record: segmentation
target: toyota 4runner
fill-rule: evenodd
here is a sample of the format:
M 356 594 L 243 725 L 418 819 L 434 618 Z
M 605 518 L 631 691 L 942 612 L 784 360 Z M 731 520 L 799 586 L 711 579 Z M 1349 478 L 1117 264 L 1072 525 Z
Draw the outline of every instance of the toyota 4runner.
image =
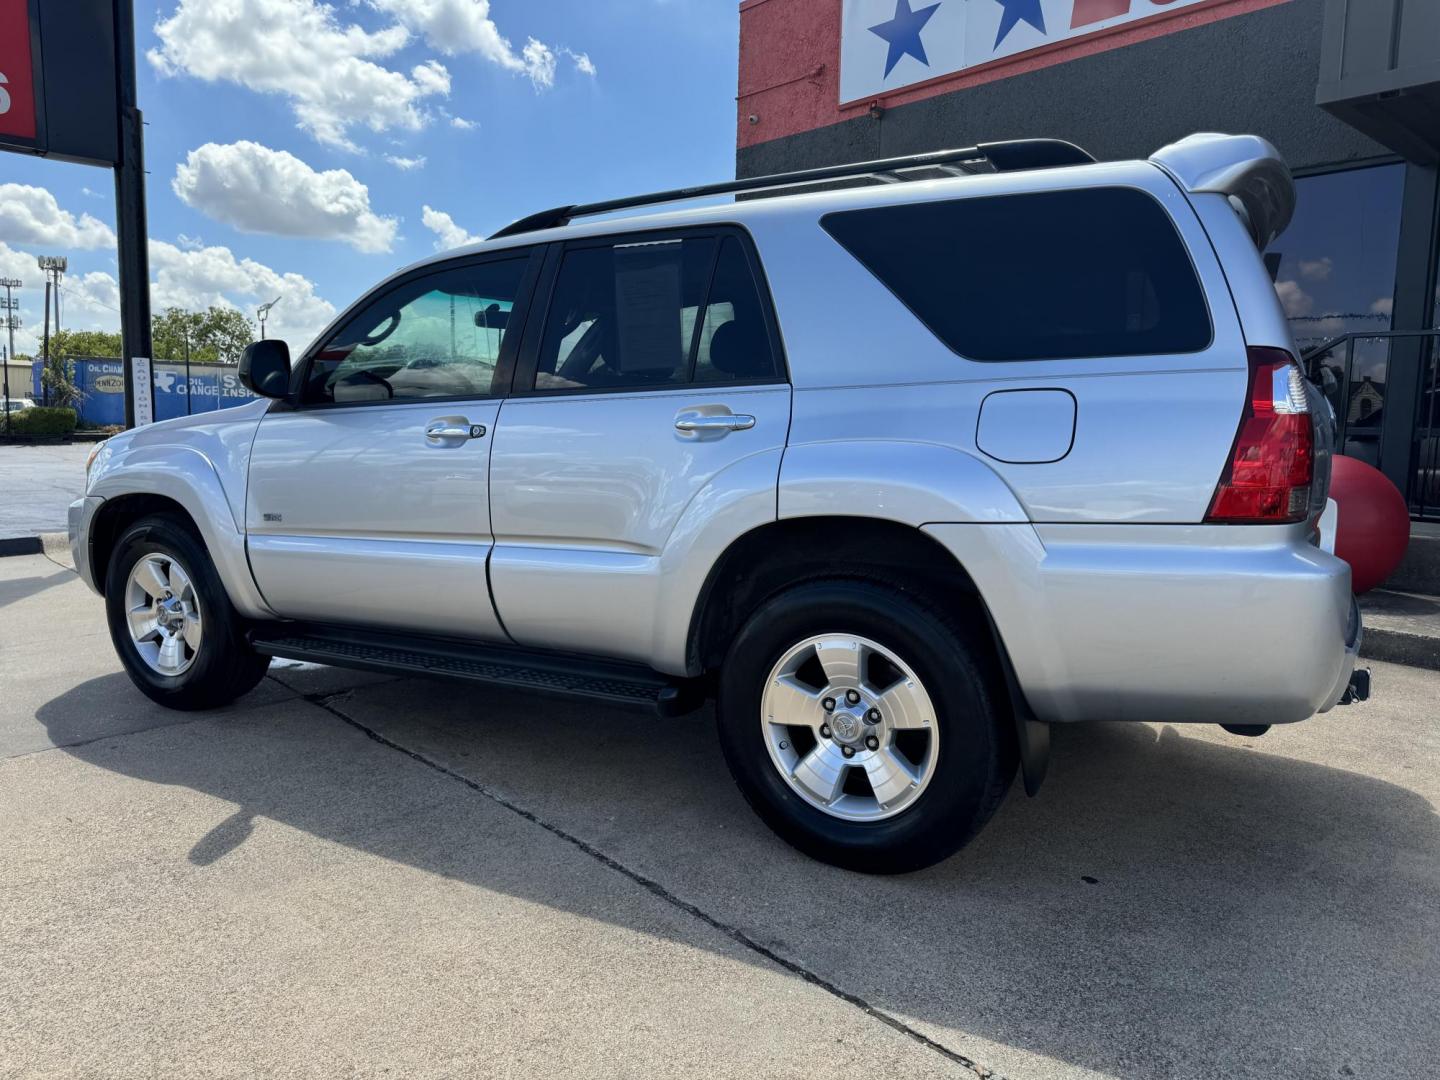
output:
M 252 345 L 239 372 L 261 401 L 122 433 L 97 450 L 70 520 L 77 569 L 105 597 L 113 643 L 136 686 L 177 709 L 215 708 L 254 688 L 273 657 L 436 675 L 683 713 L 714 697 L 724 755 L 748 802 L 782 838 L 818 858 L 869 872 L 910 871 L 952 854 L 992 816 L 1019 766 L 1032 793 L 1045 770 L 1049 724 L 1095 720 L 1217 722 L 1243 734 L 1302 719 L 1369 691 L 1355 664 L 1361 629 L 1347 567 L 1320 543 L 1334 430 L 1326 405 L 1300 374 L 1291 334 L 1258 252 L 1289 223 L 1295 188 L 1275 148 L 1255 136 L 1194 135 L 1141 161 L 1098 163 L 1069 143 L 1030 139 L 548 210 L 394 275 L 342 314 L 294 364 L 281 341 Z M 656 204 L 744 192 L 739 201 L 657 213 Z

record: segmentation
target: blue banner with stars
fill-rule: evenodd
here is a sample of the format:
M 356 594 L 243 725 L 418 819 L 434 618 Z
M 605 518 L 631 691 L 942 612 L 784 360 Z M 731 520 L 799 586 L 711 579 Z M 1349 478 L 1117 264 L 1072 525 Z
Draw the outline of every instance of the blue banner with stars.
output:
M 843 0 L 840 85 L 840 102 L 857 101 L 1022 52 L 1053 45 L 1123 24 L 1160 16 L 1205 0 Z

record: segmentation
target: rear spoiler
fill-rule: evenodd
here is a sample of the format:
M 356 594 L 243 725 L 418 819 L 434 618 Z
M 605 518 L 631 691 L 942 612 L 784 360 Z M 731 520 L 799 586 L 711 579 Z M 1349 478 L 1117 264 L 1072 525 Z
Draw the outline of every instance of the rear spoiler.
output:
M 1289 169 L 1279 152 L 1270 142 L 1258 136 L 1204 133 L 1191 135 L 1156 151 L 1149 160 L 1170 174 L 1175 181 L 1190 193 L 1216 193 L 1226 196 L 1259 248 L 1263 249 L 1284 231 L 1292 219 L 1296 198 L 1294 182 Z

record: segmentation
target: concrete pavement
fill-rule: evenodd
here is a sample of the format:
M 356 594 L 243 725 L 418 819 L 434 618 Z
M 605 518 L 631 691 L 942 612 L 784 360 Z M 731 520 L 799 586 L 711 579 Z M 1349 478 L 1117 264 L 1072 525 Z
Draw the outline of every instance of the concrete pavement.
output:
M 234 708 L 201 715 L 166 714 L 131 689 L 111 654 L 100 605 L 69 572 L 37 555 L 0 560 L 0 914 L 0 1076 L 17 1075 L 856 1075 L 1059 1077 L 1430 1077 L 1440 1051 L 1440 733 L 1434 707 L 1440 674 L 1377 664 L 1373 701 L 1248 741 L 1207 727 L 1101 725 L 1058 731 L 1052 776 L 1036 801 L 1015 792 L 982 837 L 945 865 L 901 879 L 862 878 L 808 861 L 774 839 L 750 814 L 725 773 L 707 714 L 673 722 L 473 688 L 286 665 Z
M 64 532 L 67 527 L 68 504 L 85 493 L 85 460 L 94 443 L 70 443 L 66 444 L 0 444 L 0 539 Z

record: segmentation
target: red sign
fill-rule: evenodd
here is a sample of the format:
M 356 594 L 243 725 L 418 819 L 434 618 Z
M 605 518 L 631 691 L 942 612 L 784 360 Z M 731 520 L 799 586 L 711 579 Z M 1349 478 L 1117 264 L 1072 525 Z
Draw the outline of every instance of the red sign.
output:
M 28 0 L 0 0 L 0 139 L 7 137 L 34 141 L 37 133 Z

